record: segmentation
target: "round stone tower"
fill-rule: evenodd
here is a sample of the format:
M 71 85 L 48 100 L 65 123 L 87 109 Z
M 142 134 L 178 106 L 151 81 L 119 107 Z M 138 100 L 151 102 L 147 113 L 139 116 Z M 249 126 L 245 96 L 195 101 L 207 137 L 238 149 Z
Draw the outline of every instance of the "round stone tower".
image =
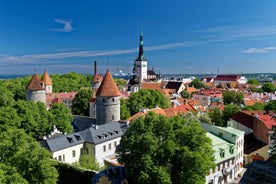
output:
M 120 119 L 120 93 L 115 82 L 114 81 L 112 75 L 108 69 L 99 88 L 96 93 L 96 123 L 98 124 L 102 124 L 109 123 L 113 121 L 119 121 Z
M 44 84 L 40 79 L 38 75 L 36 74 L 35 73 L 32 77 L 32 78 L 26 88 L 26 101 L 31 101 L 36 102 L 40 101 L 46 104 L 46 92 Z

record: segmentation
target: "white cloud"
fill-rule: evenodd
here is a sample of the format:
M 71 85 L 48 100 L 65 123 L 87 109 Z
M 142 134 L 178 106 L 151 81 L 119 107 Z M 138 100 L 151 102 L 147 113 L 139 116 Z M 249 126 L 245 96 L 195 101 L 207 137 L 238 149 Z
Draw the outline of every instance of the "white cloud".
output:
M 53 20 L 58 23 L 65 25 L 64 26 L 63 28 L 59 28 L 51 29 L 51 31 L 64 32 L 70 32 L 74 30 L 73 25 L 72 27 L 73 21 L 70 19 L 68 19 L 58 18 Z
M 252 54 L 261 54 L 270 53 L 276 49 L 275 47 L 266 47 L 262 48 L 250 48 L 246 50 L 242 51 L 243 53 Z

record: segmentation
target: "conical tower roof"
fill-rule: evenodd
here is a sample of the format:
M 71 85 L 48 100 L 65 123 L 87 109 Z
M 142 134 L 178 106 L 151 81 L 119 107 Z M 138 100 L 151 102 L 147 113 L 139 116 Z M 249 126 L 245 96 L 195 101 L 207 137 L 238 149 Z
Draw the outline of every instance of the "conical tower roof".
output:
M 43 74 L 42 79 L 41 79 L 44 84 L 47 85 L 52 85 L 52 82 L 50 77 L 47 71 L 45 70 Z
M 26 88 L 27 90 L 31 90 L 35 91 L 39 90 L 43 90 L 45 89 L 42 82 L 37 74 L 34 74 L 32 77 L 32 78 Z
M 105 96 L 109 97 L 114 96 L 120 96 L 120 93 L 114 80 L 113 79 L 111 72 L 108 69 L 99 88 L 97 91 L 96 96 Z

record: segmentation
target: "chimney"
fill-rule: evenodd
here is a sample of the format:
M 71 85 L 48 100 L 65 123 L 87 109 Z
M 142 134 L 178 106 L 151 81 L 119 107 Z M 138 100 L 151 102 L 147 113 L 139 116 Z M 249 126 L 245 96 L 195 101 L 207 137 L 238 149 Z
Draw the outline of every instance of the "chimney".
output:
M 97 63 L 95 59 L 94 64 L 94 76 L 96 76 L 97 72 Z

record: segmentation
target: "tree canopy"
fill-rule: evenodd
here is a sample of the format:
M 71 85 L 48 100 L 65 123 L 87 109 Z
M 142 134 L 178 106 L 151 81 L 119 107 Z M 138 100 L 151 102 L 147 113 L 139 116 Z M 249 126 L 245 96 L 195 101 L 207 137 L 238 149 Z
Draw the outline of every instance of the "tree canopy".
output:
M 259 85 L 259 81 L 255 79 L 248 79 L 247 83 L 253 85 Z
M 231 104 L 235 104 L 238 105 L 243 104 L 243 93 L 239 92 L 231 91 L 225 91 L 223 94 L 223 101 L 225 105 Z
M 90 89 L 80 89 L 75 96 L 75 98 L 73 100 L 71 109 L 73 114 L 77 115 L 88 116 L 89 116 L 89 101 L 93 96 L 93 91 Z
M 268 83 L 263 84 L 261 88 L 263 91 L 268 92 L 274 92 L 275 90 L 275 86 L 272 82 L 268 82 Z
M 191 87 L 193 87 L 197 89 L 204 88 L 206 87 L 206 84 L 198 79 L 196 78 L 188 85 Z
M 0 144 L 0 162 L 1 160 L 0 169 L 0 176 L 4 174 L 11 174 L 11 176 L 5 176 L 5 178 L 0 177 L 0 180 L 8 181 L 12 183 L 36 183 L 55 184 L 57 181 L 58 173 L 50 159 L 50 154 L 47 150 L 43 148 L 35 141 L 22 130 L 10 128 L 6 131 L 1 133 L 0 136 L 1 141 Z
M 199 123 L 188 121 L 179 116 L 169 118 L 151 113 L 150 113 L 144 118 L 139 118 L 134 121 L 121 139 L 120 146 L 118 152 L 118 158 L 120 163 L 124 163 L 126 168 L 128 169 L 129 177 L 135 183 L 183 183 L 188 184 L 201 183 L 205 183 L 205 177 L 209 170 L 215 166 L 213 159 L 213 151 L 211 145 L 211 140 L 207 137 L 205 132 L 201 127 Z
M 217 126 L 223 126 L 224 124 L 223 120 L 223 116 L 222 116 L 223 114 L 221 110 L 217 107 L 212 109 L 208 112 L 208 114 L 210 118 L 212 123 Z
M 223 111 L 223 117 L 222 115 L 223 119 L 223 126 L 226 126 L 227 124 L 227 122 L 232 115 L 239 111 L 239 107 L 238 106 L 233 104 L 228 104 L 230 105 L 226 105 Z
M 130 97 L 128 100 L 128 108 L 130 112 L 131 116 L 132 115 L 138 112 L 139 112 L 140 109 L 145 108 L 153 108 L 157 107 L 164 108 L 168 108 L 170 105 L 170 101 L 165 95 L 160 92 L 156 90 L 146 89 L 142 89 L 137 92 L 133 93 L 131 93 Z

